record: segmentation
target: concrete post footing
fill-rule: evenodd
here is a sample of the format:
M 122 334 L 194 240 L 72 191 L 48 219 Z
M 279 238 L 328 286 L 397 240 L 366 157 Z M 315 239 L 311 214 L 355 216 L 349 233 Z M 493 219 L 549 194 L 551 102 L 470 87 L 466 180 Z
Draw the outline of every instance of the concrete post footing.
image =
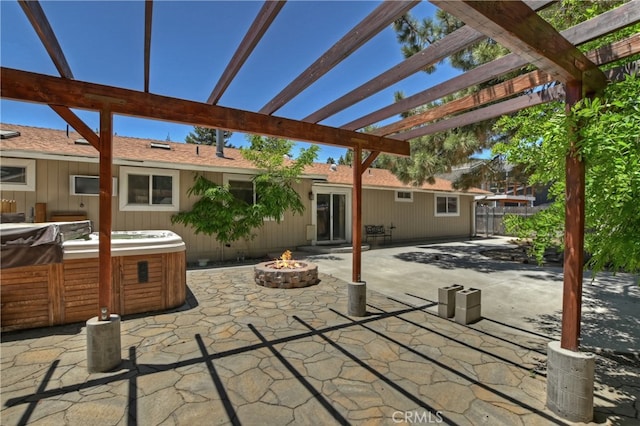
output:
M 443 318 L 452 318 L 455 314 L 455 310 L 456 306 L 455 302 L 456 298 L 456 292 L 465 289 L 462 285 L 455 284 L 450 286 L 442 287 L 438 289 L 438 315 Z
M 93 317 L 86 322 L 87 330 L 87 368 L 90 373 L 111 371 L 121 363 L 121 345 L 120 322 L 120 316 L 112 313 L 109 320 L 102 321 L 97 317 Z
M 548 342 L 547 355 L 547 406 L 551 411 L 565 419 L 574 422 L 591 422 L 593 418 L 593 401 L 595 366 L 595 355 L 590 353 L 576 352 L 561 348 L 559 341 Z
M 366 282 L 349 282 L 348 285 L 348 315 L 353 316 L 359 316 L 361 317 L 366 315 Z

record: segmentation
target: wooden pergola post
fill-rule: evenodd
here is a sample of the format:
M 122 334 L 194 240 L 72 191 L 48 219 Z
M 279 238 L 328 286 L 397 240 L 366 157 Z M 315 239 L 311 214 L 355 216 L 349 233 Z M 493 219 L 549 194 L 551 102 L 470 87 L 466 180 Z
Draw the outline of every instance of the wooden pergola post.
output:
M 112 272 L 111 249 L 112 207 L 112 193 L 113 189 L 112 178 L 113 143 L 112 144 L 113 125 L 112 112 L 108 109 L 102 109 L 100 113 L 100 139 L 99 162 L 99 183 L 100 187 L 99 198 L 99 305 L 98 318 L 103 321 L 109 320 L 112 309 Z
M 562 317 L 561 348 L 573 351 L 578 351 L 580 331 L 582 289 L 584 254 L 585 204 L 585 166 L 579 155 L 577 146 L 579 142 L 576 128 L 572 126 L 568 129 L 569 145 L 569 151 L 566 157 L 565 241 L 563 286 L 563 304 Z M 571 115 L 571 109 L 582 97 L 582 83 L 578 81 L 571 81 L 566 84 L 566 113 Z
M 352 281 L 357 283 L 361 281 L 361 253 L 362 231 L 362 170 L 361 158 L 362 150 L 360 146 L 354 147 L 352 164 L 353 176 L 352 220 L 352 245 L 353 249 L 352 272 Z

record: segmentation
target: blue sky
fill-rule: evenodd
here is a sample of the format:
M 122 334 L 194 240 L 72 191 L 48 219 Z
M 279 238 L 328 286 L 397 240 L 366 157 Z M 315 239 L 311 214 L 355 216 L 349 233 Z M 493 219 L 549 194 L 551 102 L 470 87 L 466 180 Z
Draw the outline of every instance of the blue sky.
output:
M 155 1 L 151 43 L 150 92 L 157 94 L 205 102 L 263 2 L 249 1 Z M 378 6 L 378 1 L 288 1 L 219 102 L 223 106 L 257 111 L 353 27 Z M 142 91 L 144 87 L 144 1 L 41 1 L 43 7 L 76 79 Z M 402 56 L 393 31 L 390 26 L 274 114 L 299 120 L 402 61 Z M 2 66 L 58 76 L 57 71 L 17 1 L 0 0 L 0 61 Z M 410 95 L 454 76 L 458 73 L 444 63 L 435 74 L 418 73 L 321 122 L 326 125 L 338 127 L 371 111 L 392 103 L 394 91 L 401 90 Z M 120 135 L 162 140 L 183 141 L 193 127 L 172 123 L 115 116 L 114 131 Z M 63 129 L 67 124 L 47 106 L 4 100 L 0 104 L 0 122 Z M 321 150 L 318 160 L 324 162 L 328 156 L 338 159 L 346 149 L 320 144 Z M 431 16 L 436 9 L 425 0 L 411 10 L 415 17 Z M 75 111 L 92 128 L 98 128 L 97 112 Z M 237 146 L 246 145 L 245 135 L 236 132 L 230 142 Z

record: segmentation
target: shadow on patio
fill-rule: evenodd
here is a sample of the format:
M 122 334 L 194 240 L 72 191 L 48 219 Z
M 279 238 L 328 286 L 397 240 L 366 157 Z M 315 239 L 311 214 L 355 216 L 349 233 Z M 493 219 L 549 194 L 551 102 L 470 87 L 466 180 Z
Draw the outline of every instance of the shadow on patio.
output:
M 125 318 L 122 323 L 122 348 L 129 354 L 116 371 L 99 374 L 87 374 L 83 329 L 59 327 L 11 333 L 2 343 L 2 423 L 115 424 L 390 424 L 430 420 L 452 424 L 526 424 L 530 423 L 565 424 L 545 409 L 544 338 L 515 332 L 510 339 L 444 320 L 426 311 L 432 302 L 411 306 L 369 291 L 368 295 L 368 316 L 361 318 L 346 317 L 346 283 L 324 274 L 320 285 L 304 289 L 267 289 L 253 284 L 251 267 L 222 270 L 190 271 L 187 278 L 197 304 L 172 312 Z M 638 394 L 638 387 L 627 384 L 615 394 L 608 391 L 612 374 L 600 374 L 596 400 L 597 417 L 615 422 L 633 419 L 629 410 Z

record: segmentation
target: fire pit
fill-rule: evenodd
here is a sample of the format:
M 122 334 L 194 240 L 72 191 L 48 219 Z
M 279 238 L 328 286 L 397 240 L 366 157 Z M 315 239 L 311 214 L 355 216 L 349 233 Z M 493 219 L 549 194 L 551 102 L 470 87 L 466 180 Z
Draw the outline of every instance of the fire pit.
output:
M 274 288 L 298 288 L 307 287 L 318 283 L 318 266 L 312 263 L 297 261 L 291 259 L 291 252 L 288 250 L 282 254 L 280 258 L 273 261 L 265 262 L 259 264 L 254 267 L 254 277 L 257 284 L 265 287 Z

